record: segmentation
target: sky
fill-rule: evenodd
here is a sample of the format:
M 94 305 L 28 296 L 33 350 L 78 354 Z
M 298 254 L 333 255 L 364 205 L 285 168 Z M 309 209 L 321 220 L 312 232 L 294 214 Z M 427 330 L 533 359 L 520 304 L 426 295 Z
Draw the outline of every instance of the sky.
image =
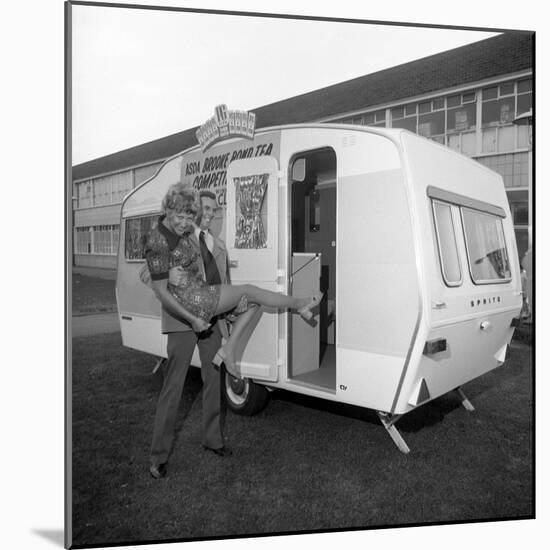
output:
M 72 32 L 72 165 L 77 164 L 199 125 L 212 115 L 215 106 L 223 102 L 231 109 L 251 110 L 270 103 L 493 36 L 490 32 L 324 21 L 117 8 L 74 5 L 73 9 Z

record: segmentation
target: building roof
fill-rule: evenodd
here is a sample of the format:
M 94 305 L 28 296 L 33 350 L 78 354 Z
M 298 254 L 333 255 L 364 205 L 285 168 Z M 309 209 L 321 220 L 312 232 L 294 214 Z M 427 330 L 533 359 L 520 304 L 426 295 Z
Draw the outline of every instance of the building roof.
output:
M 377 105 L 386 104 L 412 97 L 525 70 L 532 69 L 534 62 L 534 32 L 507 32 L 497 36 L 343 82 L 251 110 L 256 114 L 256 128 L 285 124 L 315 121 L 349 112 L 364 110 Z M 142 164 L 163 160 L 196 144 L 195 127 L 186 130 L 77 165 L 73 167 L 73 180 L 80 180 Z

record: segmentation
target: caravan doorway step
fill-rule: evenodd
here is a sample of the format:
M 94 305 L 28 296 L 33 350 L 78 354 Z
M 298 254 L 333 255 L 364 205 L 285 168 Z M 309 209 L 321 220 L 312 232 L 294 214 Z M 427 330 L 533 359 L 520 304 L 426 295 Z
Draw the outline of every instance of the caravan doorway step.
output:
M 303 383 L 309 386 L 321 387 L 334 391 L 336 387 L 336 362 L 335 345 L 327 345 L 319 368 L 296 376 L 292 378 L 293 381 Z

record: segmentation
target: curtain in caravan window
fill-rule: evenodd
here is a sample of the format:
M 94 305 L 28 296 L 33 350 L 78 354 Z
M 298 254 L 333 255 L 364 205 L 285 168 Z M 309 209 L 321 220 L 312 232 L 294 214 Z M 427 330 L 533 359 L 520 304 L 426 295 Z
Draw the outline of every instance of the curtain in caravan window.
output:
M 125 223 L 125 257 L 129 260 L 143 260 L 143 250 L 144 238 L 156 224 L 159 214 L 145 216 L 127 219 Z
M 461 270 L 451 209 L 450 205 L 433 201 L 433 208 L 441 269 L 445 283 L 450 286 L 456 286 L 460 285 L 462 278 Z
M 501 218 L 491 214 L 462 207 L 462 213 L 470 270 L 474 283 L 479 284 L 494 282 L 504 282 L 511 279 L 511 274 Z

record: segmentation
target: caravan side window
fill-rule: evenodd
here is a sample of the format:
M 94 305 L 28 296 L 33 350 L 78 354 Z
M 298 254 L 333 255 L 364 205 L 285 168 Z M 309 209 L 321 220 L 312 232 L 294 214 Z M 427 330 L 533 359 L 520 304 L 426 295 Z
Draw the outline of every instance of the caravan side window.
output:
M 448 286 L 459 286 L 462 281 L 462 272 L 458 252 L 455 231 L 452 216 L 451 205 L 434 200 L 432 203 L 441 269 L 442 275 L 445 282 Z
M 151 230 L 158 219 L 159 214 L 150 215 L 126 219 L 125 224 L 125 258 L 128 260 L 143 260 L 143 237 Z
M 461 207 L 463 224 L 467 248 L 467 253 L 471 277 L 475 284 L 487 284 L 497 282 L 508 282 L 511 278 L 511 271 L 504 236 L 504 232 L 501 218 L 489 213 Z

